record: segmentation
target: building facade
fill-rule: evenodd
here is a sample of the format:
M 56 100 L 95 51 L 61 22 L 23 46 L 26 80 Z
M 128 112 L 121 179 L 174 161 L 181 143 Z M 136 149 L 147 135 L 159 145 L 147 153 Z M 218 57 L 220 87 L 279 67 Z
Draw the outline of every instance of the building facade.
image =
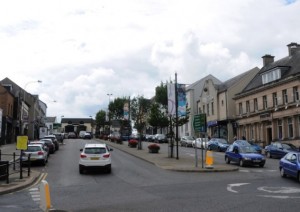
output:
M 235 105 L 239 137 L 245 136 L 247 140 L 252 140 L 264 146 L 269 144 L 274 141 L 280 141 L 294 144 L 299 147 L 300 143 L 300 107 L 299 103 L 300 77 L 300 45 L 296 43 L 292 43 L 288 45 L 288 56 L 277 61 L 274 61 L 274 56 L 268 55 L 263 56 L 263 67 L 250 83 L 246 86 L 244 90 L 235 96 Z

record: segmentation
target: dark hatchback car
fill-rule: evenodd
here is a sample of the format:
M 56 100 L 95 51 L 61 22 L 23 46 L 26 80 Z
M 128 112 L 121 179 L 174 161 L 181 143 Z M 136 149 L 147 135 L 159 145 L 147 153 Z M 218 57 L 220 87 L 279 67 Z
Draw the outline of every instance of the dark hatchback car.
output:
M 300 153 L 293 152 L 289 152 L 291 153 L 287 153 L 280 161 L 279 166 L 280 173 L 282 177 L 290 176 L 296 178 L 299 183 L 300 181 Z
M 264 167 L 266 161 L 265 157 L 261 154 L 257 153 L 257 152 L 253 146 L 249 145 L 241 145 L 233 144 L 229 146 L 225 153 L 225 160 L 228 165 L 230 162 L 234 162 L 239 164 L 239 166 L 254 165 L 259 165 L 260 167 Z
M 267 157 L 272 158 L 280 158 L 284 157 L 287 153 L 292 152 L 299 152 L 299 149 L 295 146 L 291 144 L 288 143 L 274 142 L 269 145 L 265 147 L 265 153 Z
M 224 139 L 220 138 L 211 138 L 211 141 L 210 139 L 207 145 L 209 150 L 215 150 L 221 152 L 225 152 L 229 146 L 228 142 Z

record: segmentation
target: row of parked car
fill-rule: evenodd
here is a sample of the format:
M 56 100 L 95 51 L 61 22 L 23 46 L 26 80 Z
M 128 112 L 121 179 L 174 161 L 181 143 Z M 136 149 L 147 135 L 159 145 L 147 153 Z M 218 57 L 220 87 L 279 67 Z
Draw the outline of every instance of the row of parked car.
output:
M 244 140 L 239 140 L 241 141 L 236 141 L 231 145 L 228 148 L 225 153 L 225 160 L 228 164 L 232 161 L 237 163 L 241 166 L 252 165 L 259 165 L 260 167 L 264 167 L 266 160 L 266 156 L 270 158 L 280 158 L 279 166 L 280 176 L 284 177 L 290 176 L 296 178 L 299 183 L 300 181 L 300 149 L 291 144 L 287 143 L 275 142 L 265 147 L 265 155 L 259 153 L 255 149 L 251 144 Z
M 30 163 L 38 163 L 44 165 L 46 165 L 51 154 L 53 154 L 57 151 L 59 150 L 60 144 L 63 144 L 64 137 L 62 134 L 58 133 L 56 134 L 48 135 L 41 139 L 40 140 L 30 141 L 27 146 L 27 150 L 22 151 L 22 157 L 21 155 L 22 161 L 25 165 L 29 162 L 28 159 L 30 158 Z M 30 157 L 27 156 L 31 155 L 30 156 Z

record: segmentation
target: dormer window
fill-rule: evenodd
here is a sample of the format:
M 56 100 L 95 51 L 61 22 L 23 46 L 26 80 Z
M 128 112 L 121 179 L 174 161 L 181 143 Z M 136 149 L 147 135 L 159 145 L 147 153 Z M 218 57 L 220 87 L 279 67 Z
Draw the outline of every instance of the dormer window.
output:
M 266 84 L 279 79 L 281 78 L 281 70 L 278 68 L 267 72 L 262 75 L 262 80 L 263 84 Z

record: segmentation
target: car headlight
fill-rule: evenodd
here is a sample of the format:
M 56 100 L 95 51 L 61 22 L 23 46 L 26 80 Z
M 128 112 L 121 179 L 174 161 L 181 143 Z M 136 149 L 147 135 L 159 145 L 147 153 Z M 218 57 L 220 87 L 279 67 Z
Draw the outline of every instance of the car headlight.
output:
M 245 157 L 244 160 L 251 160 L 251 158 Z

